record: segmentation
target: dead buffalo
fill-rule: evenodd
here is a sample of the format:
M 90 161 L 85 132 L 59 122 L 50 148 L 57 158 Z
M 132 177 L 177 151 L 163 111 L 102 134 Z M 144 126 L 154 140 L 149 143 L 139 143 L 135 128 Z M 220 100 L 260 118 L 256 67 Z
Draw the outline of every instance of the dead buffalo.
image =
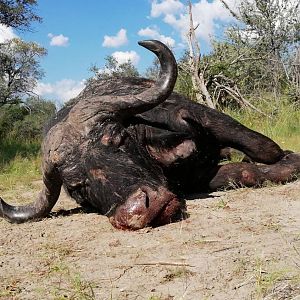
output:
M 287 154 L 274 142 L 265 136 L 247 128 L 227 115 L 191 101 L 173 91 L 177 75 L 177 64 L 171 52 L 162 42 L 151 40 L 138 43 L 156 54 L 161 64 L 159 79 L 155 82 L 141 78 L 114 78 L 91 83 L 82 92 L 57 114 L 48 127 L 43 143 L 43 188 L 35 202 L 24 206 L 12 206 L 6 203 L 0 198 L 0 215 L 11 222 L 18 223 L 39 219 L 47 216 L 57 201 L 62 187 L 82 206 L 90 206 L 101 214 L 107 215 L 114 226 L 123 229 L 135 229 L 169 223 L 182 207 L 179 199 L 187 192 L 216 190 L 233 182 L 237 185 L 246 186 L 257 186 L 267 180 L 277 182 L 285 182 L 292 179 L 300 169 L 300 155 L 292 153 Z M 230 147 L 241 151 L 258 164 L 242 162 L 219 165 L 221 149 Z

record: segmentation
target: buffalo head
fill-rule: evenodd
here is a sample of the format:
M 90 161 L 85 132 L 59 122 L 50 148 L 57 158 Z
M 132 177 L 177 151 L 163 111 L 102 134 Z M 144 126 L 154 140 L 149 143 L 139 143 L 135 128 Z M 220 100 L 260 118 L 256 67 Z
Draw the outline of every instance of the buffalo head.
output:
M 180 207 L 179 199 L 168 189 L 167 181 L 159 164 L 149 155 L 141 141 L 138 130 L 128 130 L 125 125 L 131 117 L 149 110 L 163 102 L 172 92 L 177 76 L 177 66 L 172 53 L 165 45 L 157 41 L 149 40 L 138 43 L 156 54 L 161 64 L 161 71 L 157 82 L 141 79 L 128 78 L 122 79 L 114 78 L 102 81 L 96 81 L 87 86 L 84 91 L 57 114 L 48 127 L 43 143 L 43 188 L 36 202 L 23 206 L 12 206 L 0 199 L 0 215 L 12 222 L 18 223 L 43 218 L 49 213 L 59 197 L 61 185 L 79 204 L 91 206 L 98 212 L 108 216 L 111 222 L 115 227 L 125 229 L 138 229 L 150 225 L 158 225 L 168 223 Z

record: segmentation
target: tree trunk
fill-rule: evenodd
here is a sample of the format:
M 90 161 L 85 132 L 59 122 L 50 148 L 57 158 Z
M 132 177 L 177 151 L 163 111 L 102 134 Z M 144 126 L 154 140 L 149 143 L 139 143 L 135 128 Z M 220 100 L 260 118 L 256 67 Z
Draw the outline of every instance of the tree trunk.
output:
M 208 107 L 212 108 L 216 108 L 208 91 L 205 83 L 203 71 L 200 68 L 200 56 L 201 58 L 200 48 L 199 44 L 196 38 L 195 31 L 198 26 L 194 27 L 193 19 L 192 14 L 192 5 L 190 1 L 189 2 L 190 29 L 188 34 L 189 56 L 189 63 L 190 71 L 192 79 L 193 87 L 196 92 L 197 101 L 201 103 L 205 103 Z

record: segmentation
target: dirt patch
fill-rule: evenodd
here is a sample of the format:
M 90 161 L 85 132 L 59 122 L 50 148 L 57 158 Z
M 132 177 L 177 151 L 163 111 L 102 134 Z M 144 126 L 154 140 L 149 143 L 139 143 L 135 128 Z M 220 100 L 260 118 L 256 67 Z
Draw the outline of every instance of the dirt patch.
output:
M 208 196 L 200 195 L 186 201 L 190 217 L 184 221 L 153 229 L 149 228 L 135 232 L 125 232 L 114 229 L 106 217 L 91 213 L 82 213 L 66 195 L 62 194 L 55 210 L 66 209 L 66 213 L 55 214 L 51 217 L 39 222 L 14 225 L 0 219 L 0 299 L 145 299 L 149 300 L 194 299 L 300 299 L 300 180 L 286 185 L 259 189 L 245 189 L 215 193 Z M 18 191 L 19 198 L 28 197 L 28 191 Z

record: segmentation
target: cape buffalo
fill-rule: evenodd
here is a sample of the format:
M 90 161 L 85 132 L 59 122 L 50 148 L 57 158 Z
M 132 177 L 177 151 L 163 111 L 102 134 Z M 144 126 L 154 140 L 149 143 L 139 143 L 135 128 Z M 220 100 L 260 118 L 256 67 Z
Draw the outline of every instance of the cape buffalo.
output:
M 275 182 L 285 182 L 292 179 L 300 171 L 300 155 L 283 151 L 277 144 L 267 137 L 249 129 L 225 114 L 196 103 L 173 91 L 177 76 L 177 65 L 172 53 L 161 41 L 147 40 L 138 43 L 156 54 L 162 67 L 157 82 L 142 78 L 113 78 L 105 80 L 95 80 L 61 110 L 50 123 L 47 129 L 42 148 L 43 154 L 42 170 L 43 174 L 43 187 L 35 203 L 22 206 L 12 206 L 0 199 L 0 215 L 11 222 L 18 223 L 40 219 L 48 215 L 58 199 L 62 185 L 70 196 L 83 206 L 89 206 L 101 214 L 107 215 L 110 221 L 116 228 L 132 230 L 169 223 L 182 207 L 180 199 L 184 193 L 216 190 L 233 182 L 237 185 L 246 186 L 257 186 L 267 180 Z M 241 151 L 257 164 L 244 162 L 219 165 L 221 149 L 230 147 Z

